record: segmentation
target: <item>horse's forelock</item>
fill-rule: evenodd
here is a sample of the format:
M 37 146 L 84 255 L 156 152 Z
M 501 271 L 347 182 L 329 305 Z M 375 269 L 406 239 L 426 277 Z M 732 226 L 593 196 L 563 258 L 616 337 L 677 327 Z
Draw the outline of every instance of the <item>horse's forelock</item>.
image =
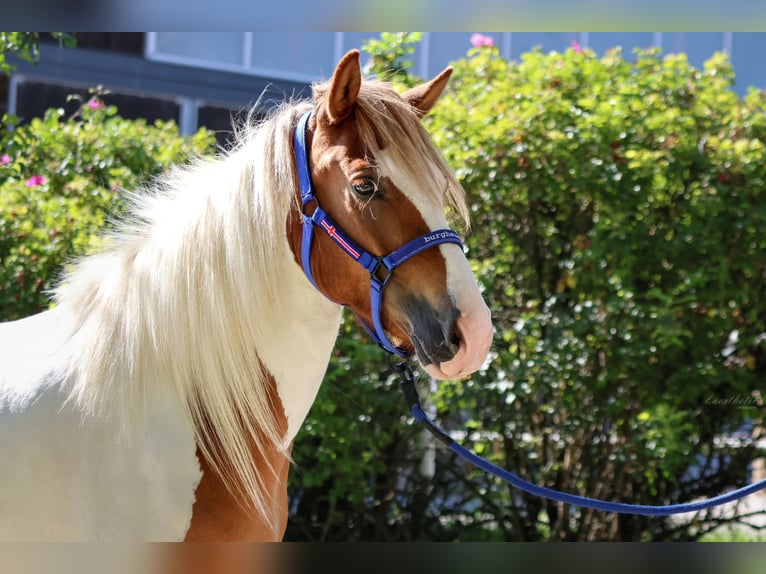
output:
M 444 158 L 424 129 L 421 118 L 411 106 L 386 82 L 371 80 L 363 82 L 360 90 L 354 117 L 357 131 L 362 145 L 373 158 L 383 152 L 410 176 L 420 193 L 425 194 L 434 205 L 447 207 L 451 217 L 467 228 L 469 224 L 469 214 L 466 204 L 464 191 Z M 328 89 L 328 84 L 321 84 L 314 87 L 314 95 L 320 105 Z

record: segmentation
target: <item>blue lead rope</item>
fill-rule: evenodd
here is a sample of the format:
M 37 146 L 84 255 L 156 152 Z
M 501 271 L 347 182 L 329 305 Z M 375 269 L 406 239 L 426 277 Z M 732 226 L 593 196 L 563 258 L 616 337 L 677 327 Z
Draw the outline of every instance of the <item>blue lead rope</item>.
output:
M 663 516 L 701 511 L 734 501 L 766 488 L 766 478 L 754 483 L 725 494 L 701 501 L 695 502 L 660 506 L 619 503 L 575 495 L 540 486 L 525 480 L 515 474 L 496 465 L 477 455 L 453 440 L 448 433 L 438 426 L 422 409 L 412 369 L 406 360 L 392 365 L 401 378 L 401 387 L 414 418 L 425 426 L 428 431 L 457 455 L 482 470 L 510 484 L 521 491 L 537 496 L 575 506 L 615 513 L 654 516 Z
M 404 359 L 391 365 L 400 375 L 402 381 L 401 386 L 414 418 L 424 424 L 429 432 L 459 456 L 479 468 L 503 480 L 524 492 L 567 504 L 609 512 L 660 516 L 698 511 L 725 504 L 766 488 L 766 479 L 723 495 L 699 502 L 661 506 L 637 505 L 611 502 L 569 494 L 533 484 L 508 471 L 493 464 L 458 444 L 423 411 L 415 384 L 413 372 L 407 360 L 410 352 L 396 347 L 389 341 L 382 324 L 381 316 L 383 293 L 397 267 L 412 257 L 428 249 L 443 244 L 455 244 L 462 247 L 462 241 L 457 233 L 449 229 L 436 230 L 417 237 L 386 256 L 376 257 L 355 243 L 321 208 L 313 191 L 306 141 L 306 132 L 310 112 L 306 112 L 299 120 L 294 136 L 294 144 L 303 209 L 310 203 L 317 204 L 312 214 L 303 213 L 303 228 L 301 252 L 302 266 L 310 282 L 316 287 L 311 266 L 311 257 L 315 227 L 324 231 L 350 256 L 370 273 L 370 300 L 373 325 L 362 324 L 376 343 L 391 354 Z

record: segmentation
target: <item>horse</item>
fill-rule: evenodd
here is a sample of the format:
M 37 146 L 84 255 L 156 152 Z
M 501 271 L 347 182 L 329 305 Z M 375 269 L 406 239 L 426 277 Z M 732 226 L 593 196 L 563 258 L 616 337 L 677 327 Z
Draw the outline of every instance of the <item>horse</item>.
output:
M 53 292 L 51 309 L 0 326 L 0 541 L 278 541 L 283 538 L 288 517 L 287 482 L 293 441 L 316 397 L 347 307 L 381 346 L 402 355 L 414 354 L 425 373 L 439 380 L 463 378 L 483 366 L 492 341 L 492 318 L 449 220 L 469 224 L 464 191 L 420 122 L 445 90 L 452 68 L 400 95 L 389 83 L 363 76 L 356 49 L 340 59 L 329 81 L 313 85 L 310 98 L 279 103 L 265 118 L 236 127 L 236 145 L 212 158 L 199 158 L 174 168 L 129 194 L 130 208 L 105 237 L 103 249 L 70 262 Z

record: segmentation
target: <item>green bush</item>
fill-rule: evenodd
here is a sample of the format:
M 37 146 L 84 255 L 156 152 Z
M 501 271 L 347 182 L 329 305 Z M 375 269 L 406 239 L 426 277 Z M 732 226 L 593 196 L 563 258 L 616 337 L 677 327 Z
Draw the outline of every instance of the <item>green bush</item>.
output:
M 141 120 L 127 120 L 119 116 L 114 106 L 107 106 L 94 94 L 73 117 L 64 118 L 62 109 L 49 109 L 44 118 L 37 118 L 25 125 L 19 125 L 16 118 L 6 115 L 0 126 L 0 318 L 8 321 L 45 309 L 49 304 L 46 290 L 51 288 L 65 261 L 95 246 L 97 235 L 110 218 L 120 213 L 122 207 L 121 190 L 135 188 L 140 182 L 157 174 L 173 164 L 213 149 L 214 139 L 211 131 L 201 130 L 191 138 L 181 137 L 174 122 L 155 122 L 152 126 Z
M 763 93 L 752 88 L 743 101 L 730 89 L 734 73 L 724 54 L 716 54 L 701 71 L 691 67 L 684 54 L 661 57 L 656 50 L 637 51 L 632 62 L 615 49 L 600 59 L 593 52 L 570 49 L 563 54 L 530 52 L 518 63 L 502 60 L 495 50 L 479 49 L 457 64 L 452 90 L 435 112 L 430 128 L 471 196 L 474 230 L 468 245 L 496 318 L 497 336 L 493 366 L 470 382 L 443 386 L 440 407 L 452 412 L 457 392 L 481 418 L 476 428 L 503 434 L 503 448 L 493 451 L 496 462 L 526 472 L 534 481 L 572 492 L 650 505 L 713 495 L 723 488 L 744 483 L 758 429 L 738 446 L 718 444 L 715 438 L 749 424 L 759 413 L 758 383 L 766 372 L 766 304 L 762 297 L 766 266 L 766 192 L 764 187 L 766 104 Z M 540 535 L 568 539 L 652 539 L 692 536 L 664 520 L 586 512 L 527 497 L 515 497 L 496 485 L 486 495 L 507 508 L 496 519 L 510 524 L 513 511 L 524 528 L 510 536 Z M 701 478 L 688 474 L 691 463 L 704 460 L 718 469 Z M 739 343 L 727 345 L 736 331 Z M 745 405 L 729 404 L 741 396 Z
M 744 484 L 760 432 L 758 384 L 766 372 L 766 301 L 763 297 L 766 259 L 766 200 L 764 191 L 766 120 L 764 94 L 752 88 L 742 100 L 730 89 L 734 73 L 724 54 L 717 54 L 699 71 L 682 54 L 661 56 L 657 51 L 639 51 L 629 59 L 616 49 L 601 58 L 577 46 L 562 53 L 529 52 L 518 62 L 504 60 L 494 48 L 483 47 L 457 62 L 449 91 L 427 119 L 429 129 L 468 192 L 473 222 L 467 250 L 494 314 L 496 333 L 492 365 L 469 380 L 440 384 L 429 399 L 446 425 L 469 430 L 467 443 L 481 454 L 537 483 L 575 493 L 642 504 L 661 504 L 715 495 L 725 488 Z M 678 540 L 699 538 L 717 521 L 705 513 L 691 523 L 584 511 L 525 495 L 440 453 L 434 479 L 422 480 L 414 470 L 419 453 L 415 431 L 402 428 L 403 401 L 392 402 L 391 377 L 376 363 L 348 358 L 349 374 L 333 367 L 296 447 L 296 460 L 307 467 L 303 477 L 322 484 L 310 493 L 295 489 L 295 499 L 312 513 L 294 515 L 295 531 L 315 539 L 335 539 Z M 397 68 L 376 43 L 377 74 Z M 406 56 L 406 38 L 389 38 L 394 59 Z M 372 385 L 362 373 L 379 373 Z M 326 436 L 327 424 L 343 430 Z M 364 503 L 348 503 L 363 493 Z M 376 415 L 361 422 L 361 412 Z

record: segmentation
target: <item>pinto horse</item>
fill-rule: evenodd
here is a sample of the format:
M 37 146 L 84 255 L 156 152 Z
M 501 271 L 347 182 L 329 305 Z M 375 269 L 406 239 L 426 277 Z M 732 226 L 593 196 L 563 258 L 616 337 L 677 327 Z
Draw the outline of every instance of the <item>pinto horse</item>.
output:
M 176 168 L 132 196 L 132 207 L 108 238 L 104 250 L 75 261 L 54 292 L 54 308 L 18 321 L 0 324 L 0 540 L 281 540 L 287 522 L 287 480 L 292 442 L 317 395 L 346 306 L 385 343 L 404 353 L 415 353 L 424 370 L 437 379 L 456 379 L 474 372 L 484 362 L 493 336 L 490 315 L 458 242 L 447 229 L 447 216 L 468 220 L 463 191 L 420 123 L 444 90 L 452 69 L 400 95 L 384 82 L 363 80 L 357 50 L 344 55 L 329 82 L 314 86 L 311 101 L 283 103 L 264 120 L 238 131 L 238 144 L 223 156 Z M 418 240 L 424 245 L 402 257 L 384 280 L 385 293 L 375 304 L 369 287 L 379 269 L 366 268 L 348 254 L 358 249 L 379 263 L 384 256 Z M 326 217 L 307 242 L 308 222 L 321 209 Z M 295 138 L 301 120 L 305 133 Z

